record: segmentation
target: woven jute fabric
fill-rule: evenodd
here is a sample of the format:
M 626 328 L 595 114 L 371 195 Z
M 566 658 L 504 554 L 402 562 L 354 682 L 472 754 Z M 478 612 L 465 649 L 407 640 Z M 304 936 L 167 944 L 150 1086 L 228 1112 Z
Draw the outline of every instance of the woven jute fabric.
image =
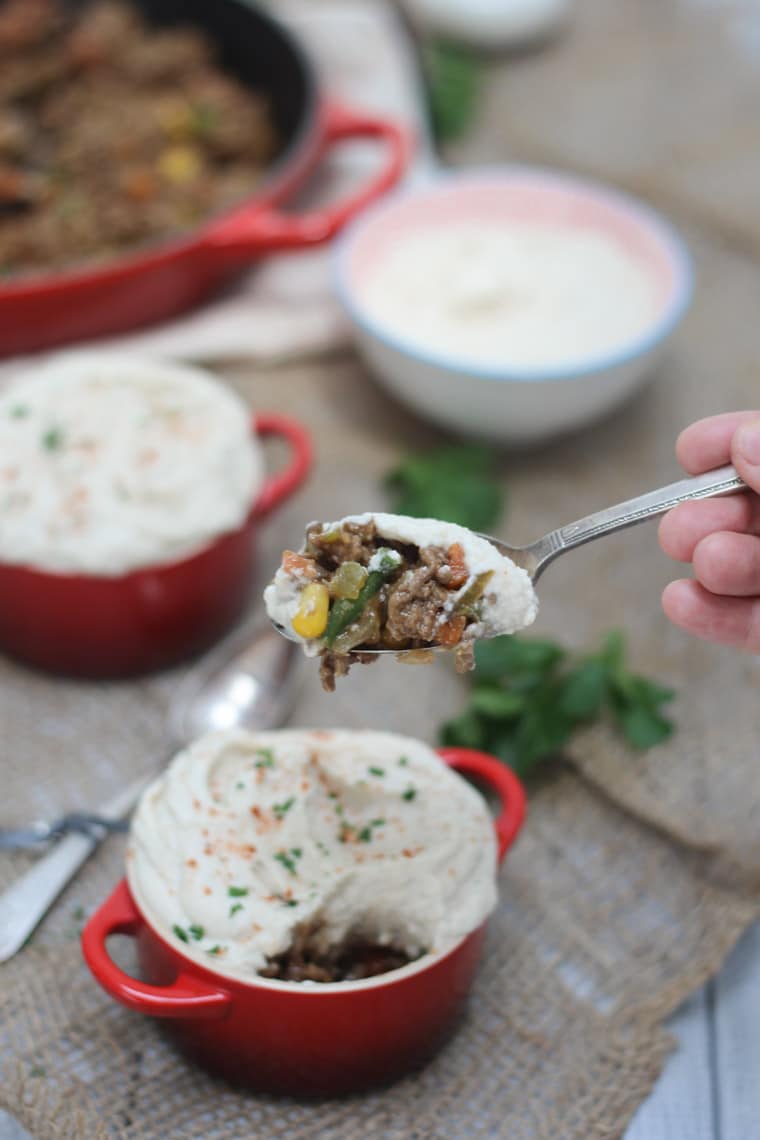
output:
M 78 938 L 83 918 L 105 898 L 122 874 L 123 840 L 107 840 L 61 899 L 24 951 L 0 970 L 0 1102 L 39 1139 L 208 1140 L 470 1140 L 612 1140 L 619 1137 L 661 1070 L 673 1043 L 663 1026 L 668 1014 L 712 973 L 760 908 L 760 663 L 752 658 L 694 641 L 668 625 L 659 609 L 659 590 L 674 573 L 648 525 L 584 548 L 555 563 L 541 581 L 541 611 L 536 632 L 578 648 L 593 645 L 610 626 L 625 630 L 632 666 L 676 688 L 674 738 L 646 754 L 631 753 L 604 725 L 577 737 L 564 758 L 531 787 L 528 823 L 501 871 L 500 897 L 467 1016 L 454 1039 L 423 1071 L 367 1096 L 309 1104 L 237 1092 L 183 1062 L 156 1023 L 115 1005 L 94 983 L 81 961 Z M 602 174 L 668 208 L 690 243 L 697 269 L 694 305 L 651 386 L 604 423 L 559 443 L 503 458 L 511 505 L 501 533 L 517 543 L 678 476 L 672 448 L 677 431 L 699 415 L 760 404 L 760 325 L 757 310 L 757 167 L 757 81 L 720 31 L 722 6 L 693 5 L 687 22 L 678 0 L 636 5 L 579 0 L 574 33 L 532 60 L 488 64 L 479 125 L 455 156 L 462 160 L 527 157 Z M 103 800 L 166 753 L 166 708 L 186 668 L 138 682 L 100 685 L 49 679 L 0 661 L 0 818 L 10 824 Z M 434 444 L 440 437 L 385 396 L 350 355 L 274 369 L 229 368 L 225 374 L 256 410 L 285 409 L 301 417 L 314 433 L 318 463 L 310 485 L 261 529 L 257 589 L 307 521 L 386 505 L 380 478 L 403 452 Z M 321 693 L 314 671 L 305 668 L 292 724 L 387 728 L 435 741 L 438 724 L 464 705 L 467 682 L 442 661 L 412 671 L 387 662 L 353 672 L 330 698 Z M 31 860 L 5 856 L 0 861 L 0 887 L 10 882 Z M 705 96 L 694 116 L 691 83 L 674 83 L 680 73 L 698 77 Z M 129 944 L 113 950 L 132 968 Z

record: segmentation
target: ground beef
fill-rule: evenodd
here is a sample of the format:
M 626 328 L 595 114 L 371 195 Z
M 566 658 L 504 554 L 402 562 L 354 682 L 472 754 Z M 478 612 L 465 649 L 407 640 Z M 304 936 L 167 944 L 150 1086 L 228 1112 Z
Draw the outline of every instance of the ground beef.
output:
M 378 660 L 377 655 L 372 652 L 352 652 L 348 654 L 337 654 L 327 651 L 320 656 L 320 667 L 319 674 L 323 689 L 327 692 L 335 692 L 336 679 L 347 675 L 352 664 L 370 664 Z
M 347 561 L 354 561 L 366 567 L 378 547 L 374 540 L 377 532 L 375 523 L 372 519 L 369 523 L 363 524 L 348 522 L 341 527 L 341 537 L 336 540 L 331 540 L 322 533 L 322 524 L 315 524 L 307 530 L 307 552 L 317 557 L 325 568 L 332 569 Z
M 438 548 L 424 548 L 420 550 L 420 564 L 416 568 L 408 569 L 390 589 L 387 598 L 386 637 L 394 643 L 400 644 L 410 639 L 420 642 L 434 642 L 441 619 L 445 617 L 451 595 L 437 576 L 446 565 L 446 552 Z
M 325 983 L 354 980 L 378 975 L 400 968 L 414 959 L 402 949 L 386 946 L 365 940 L 353 940 L 327 954 L 316 949 L 310 942 L 310 930 L 306 928 L 296 932 L 293 944 L 287 952 L 272 959 L 259 973 L 263 977 L 296 982 L 311 981 Z
M 213 47 L 198 28 L 178 25 L 159 30 L 144 23 L 137 8 L 117 0 L 104 0 L 72 10 L 61 0 L 7 0 L 0 4 L 0 275 L 103 260 L 147 241 L 175 236 L 249 197 L 279 148 L 268 100 L 224 71 L 212 58 Z

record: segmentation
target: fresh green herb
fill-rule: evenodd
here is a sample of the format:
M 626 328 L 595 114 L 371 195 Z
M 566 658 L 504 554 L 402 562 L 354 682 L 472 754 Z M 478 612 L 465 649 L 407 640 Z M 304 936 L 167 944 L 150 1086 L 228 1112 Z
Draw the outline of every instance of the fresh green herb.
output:
M 249 892 L 247 887 L 230 886 L 228 889 L 228 896 L 234 898 L 247 896 Z
M 172 928 L 173 932 L 178 939 L 185 943 L 189 943 L 189 938 L 187 932 L 183 928 L 176 924 L 174 924 Z
M 42 437 L 42 444 L 45 449 L 52 451 L 59 450 L 63 444 L 64 436 L 63 431 L 59 428 L 50 428 Z
M 278 861 L 282 864 L 289 873 L 293 875 L 297 875 L 297 870 L 296 861 L 301 857 L 302 853 L 301 848 L 291 848 L 289 853 L 285 851 L 277 852 L 274 857 Z
M 408 766 L 409 762 L 407 756 L 403 756 L 399 758 L 398 763 L 400 766 L 404 766 L 404 767 Z
M 407 802 L 411 801 L 415 798 L 417 793 L 415 788 L 409 786 L 402 794 L 402 799 Z
M 393 509 L 396 513 L 418 517 L 435 518 L 465 526 L 476 531 L 489 531 L 496 523 L 504 507 L 504 492 L 494 473 L 495 455 L 489 448 L 477 444 L 465 444 L 442 447 L 426 453 L 411 456 L 386 476 L 385 485 L 391 496 Z
M 10 409 L 9 414 L 10 418 L 15 419 L 20 419 L 27 418 L 30 412 L 29 406 L 17 404 Z
M 237 781 L 235 786 L 237 790 L 243 790 L 245 787 L 245 783 L 241 781 Z
M 326 855 L 329 855 L 329 850 L 325 844 L 321 841 L 317 839 L 316 845 L 321 852 Z
M 431 121 L 436 140 L 441 143 L 454 140 L 462 136 L 472 123 L 477 107 L 480 88 L 481 69 L 477 57 L 465 48 L 449 41 L 433 40 L 423 49 L 423 65 L 426 78 Z
M 261 748 L 256 750 L 256 754 L 259 758 L 254 762 L 254 767 L 260 769 L 274 767 L 274 754 L 271 749 Z
M 229 914 L 230 918 L 234 916 L 235 914 L 243 909 L 243 903 L 237 903 L 230 907 Z
M 290 898 L 282 898 L 283 905 L 287 907 L 294 907 L 299 905 L 298 900 Z
M 193 105 L 192 110 L 192 126 L 194 131 L 201 136 L 205 136 L 213 132 L 220 120 L 220 115 L 219 108 L 215 105 L 203 102 L 200 102 Z
M 373 557 L 373 561 L 365 582 L 355 599 L 337 599 L 331 608 L 325 633 L 325 644 L 331 648 L 339 635 L 360 618 L 368 603 L 380 590 L 382 586 L 397 570 L 401 562 L 401 557 L 395 550 L 388 548 L 380 548 Z
M 370 826 L 366 826 L 358 832 L 358 837 L 359 841 L 364 842 L 370 842 L 372 838 L 372 830 Z
M 188 933 L 194 940 L 199 941 L 204 937 L 205 931 L 204 927 L 196 924 L 188 926 Z
M 575 658 L 554 642 L 505 635 L 476 645 L 476 665 L 468 706 L 459 717 L 442 725 L 441 739 L 444 744 L 478 748 L 497 755 L 521 775 L 527 775 L 543 761 L 557 755 L 580 726 L 607 716 L 630 745 L 643 750 L 663 741 L 673 732 L 673 723 L 662 713 L 662 706 L 674 697 L 673 691 L 628 671 L 622 634 L 615 632 L 608 634 L 600 651 Z
M 374 766 L 370 766 L 368 769 L 369 773 L 377 777 L 381 777 L 385 776 L 385 769 L 378 767 Z
M 382 818 L 378 818 L 371 821 L 371 825 L 374 829 L 374 827 L 380 827 L 385 825 L 386 820 Z
M 222 947 L 218 944 L 211 948 L 206 951 L 209 955 L 219 955 L 222 951 Z
M 278 820 L 281 820 L 294 804 L 296 798 L 291 796 L 285 801 L 279 804 L 274 804 L 273 809 L 274 813 Z

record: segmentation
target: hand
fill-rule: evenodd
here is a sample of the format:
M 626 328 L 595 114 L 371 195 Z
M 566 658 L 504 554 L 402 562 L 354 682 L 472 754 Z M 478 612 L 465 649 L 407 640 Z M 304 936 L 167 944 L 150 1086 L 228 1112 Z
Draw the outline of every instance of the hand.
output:
M 694 423 L 679 435 L 675 450 L 681 465 L 694 475 L 732 462 L 752 491 L 731 496 L 681 504 L 666 515 L 660 523 L 659 538 L 664 553 L 679 561 L 692 563 L 695 580 L 683 579 L 669 583 L 662 596 L 664 612 L 672 622 L 698 637 L 760 654 L 760 411 L 744 411 L 714 416 Z

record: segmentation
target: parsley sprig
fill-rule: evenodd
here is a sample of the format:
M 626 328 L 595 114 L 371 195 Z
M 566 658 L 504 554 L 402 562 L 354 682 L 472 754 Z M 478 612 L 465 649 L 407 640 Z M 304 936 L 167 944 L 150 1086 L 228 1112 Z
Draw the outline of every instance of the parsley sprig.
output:
M 385 477 L 385 486 L 393 500 L 392 509 L 397 513 L 414 517 L 442 519 L 465 526 L 476 531 L 487 531 L 495 525 L 503 509 L 504 495 L 502 485 L 494 475 L 495 455 L 490 449 L 479 444 L 446 445 L 425 453 L 410 456 Z
M 675 696 L 673 691 L 627 669 L 623 636 L 617 631 L 608 634 L 600 651 L 575 657 L 555 642 L 511 635 L 480 642 L 476 648 L 476 669 L 472 678 L 469 704 L 461 715 L 441 726 L 441 743 L 476 748 L 495 754 L 525 777 L 542 762 L 557 755 L 579 727 L 606 716 L 631 746 L 643 750 L 664 741 L 673 732 L 673 725 L 661 708 Z

